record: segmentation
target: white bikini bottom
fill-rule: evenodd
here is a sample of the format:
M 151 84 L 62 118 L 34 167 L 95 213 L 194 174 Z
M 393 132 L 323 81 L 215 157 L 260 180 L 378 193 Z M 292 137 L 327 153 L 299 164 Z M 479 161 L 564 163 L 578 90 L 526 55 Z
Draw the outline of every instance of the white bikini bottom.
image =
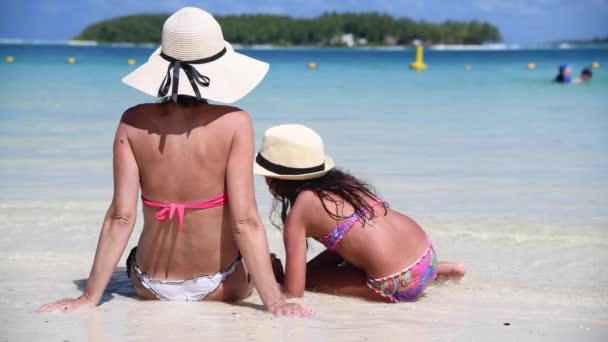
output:
M 240 255 L 229 267 L 212 275 L 204 275 L 189 279 L 183 280 L 166 280 L 152 279 L 138 267 L 137 263 L 134 259 L 131 265 L 142 285 L 153 293 L 159 300 L 176 301 L 197 301 L 205 299 L 211 293 L 215 291 L 226 278 L 235 272 L 236 268 L 241 261 Z

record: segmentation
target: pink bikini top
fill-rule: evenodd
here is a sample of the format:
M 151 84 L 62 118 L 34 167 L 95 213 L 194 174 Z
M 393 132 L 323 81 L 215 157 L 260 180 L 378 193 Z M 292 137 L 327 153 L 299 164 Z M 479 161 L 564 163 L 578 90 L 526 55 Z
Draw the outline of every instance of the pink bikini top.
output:
M 185 211 L 187 209 L 207 209 L 223 205 L 226 201 L 226 197 L 225 192 L 208 200 L 196 203 L 181 204 L 173 203 L 164 204 L 149 200 L 142 196 L 142 200 L 144 204 L 150 207 L 159 209 L 155 216 L 158 221 L 164 221 L 166 218 L 173 219 L 174 214 L 177 213 L 179 223 L 178 227 L 178 231 L 182 231 Z

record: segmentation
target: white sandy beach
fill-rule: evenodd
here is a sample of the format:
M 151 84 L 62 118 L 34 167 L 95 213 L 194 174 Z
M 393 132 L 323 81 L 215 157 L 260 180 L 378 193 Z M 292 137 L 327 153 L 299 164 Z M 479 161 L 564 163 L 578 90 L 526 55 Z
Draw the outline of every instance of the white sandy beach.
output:
M 255 294 L 243 304 L 154 302 L 136 300 L 124 272 L 124 257 L 114 276 L 101 305 L 94 310 L 70 314 L 38 314 L 33 311 L 43 303 L 64 297 L 78 296 L 85 283 L 94 253 L 100 221 L 106 209 L 104 201 L 59 201 L 2 201 L 0 212 L 3 233 L 0 239 L 0 306 L 2 341 L 84 341 L 163 340 L 198 341 L 202 340 L 249 341 L 380 341 L 384 340 L 445 341 L 575 341 L 603 341 L 608 335 L 608 290 L 602 284 L 608 283 L 608 277 L 603 262 L 608 259 L 608 246 L 602 232 L 588 238 L 555 234 L 518 235 L 515 227 L 504 227 L 513 231 L 499 238 L 476 233 L 481 227 L 455 230 L 450 224 L 440 225 L 429 218 L 421 220 L 433 237 L 439 258 L 466 262 L 470 273 L 459 283 L 450 282 L 430 287 L 421 301 L 396 305 L 372 303 L 356 299 L 309 293 L 300 301 L 314 309 L 314 317 L 307 320 L 273 318 L 261 310 L 259 297 Z M 282 254 L 280 234 L 268 224 L 272 250 Z M 135 245 L 140 221 L 129 245 Z M 311 256 L 320 251 L 319 245 L 312 245 Z M 270 207 L 264 205 L 261 213 L 266 217 Z

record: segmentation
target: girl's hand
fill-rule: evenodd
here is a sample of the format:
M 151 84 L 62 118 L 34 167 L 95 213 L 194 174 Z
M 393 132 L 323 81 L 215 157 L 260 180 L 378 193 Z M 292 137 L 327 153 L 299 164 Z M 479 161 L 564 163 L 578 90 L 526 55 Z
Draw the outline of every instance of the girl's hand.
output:
M 84 294 L 77 298 L 68 298 L 44 305 L 36 310 L 36 312 L 41 313 L 46 313 L 50 312 L 57 313 L 68 313 L 73 312 L 79 310 L 91 308 L 96 306 L 97 304 Z
M 309 309 L 297 303 L 289 303 L 282 299 L 269 306 L 268 310 L 276 317 L 284 316 L 288 317 L 307 318 L 312 315 L 312 310 Z

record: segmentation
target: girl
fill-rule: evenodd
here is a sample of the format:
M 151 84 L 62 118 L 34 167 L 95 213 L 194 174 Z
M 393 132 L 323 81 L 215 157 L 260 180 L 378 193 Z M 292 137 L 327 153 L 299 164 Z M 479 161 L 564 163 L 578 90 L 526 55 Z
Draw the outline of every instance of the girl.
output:
M 254 168 L 256 174 L 264 176 L 275 201 L 273 209 L 280 208 L 286 254 L 286 268 L 283 289 L 290 296 L 302 296 L 304 289 L 328 293 L 361 297 L 366 299 L 396 302 L 413 301 L 419 298 L 428 284 L 438 276 L 457 278 L 464 276 L 466 270 L 464 264 L 437 262 L 431 239 L 416 222 L 402 214 L 389 208 L 388 204 L 378 197 L 372 187 L 345 172 L 335 169 L 333 160 L 324 154 L 324 145 L 320 136 L 307 127 L 299 125 L 284 125 L 271 128 L 266 131 Z M 306 237 L 312 237 L 326 246 L 327 250 L 306 264 Z

